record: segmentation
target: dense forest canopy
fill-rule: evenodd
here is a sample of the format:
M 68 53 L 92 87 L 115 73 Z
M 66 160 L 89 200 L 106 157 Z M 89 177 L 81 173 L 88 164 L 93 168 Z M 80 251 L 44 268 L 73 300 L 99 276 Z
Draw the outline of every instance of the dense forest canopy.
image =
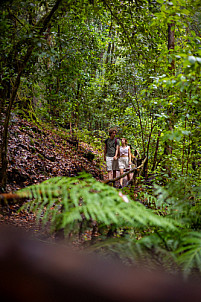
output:
M 201 57 L 201 6 L 199 0 L 157 0 L 90 0 L 32 0 L 27 1 L 5 0 L 1 5 L 0 26 L 1 30 L 0 41 L 0 66 L 1 70 L 0 87 L 0 137 L 1 141 L 0 160 L 0 186 L 5 189 L 8 158 L 9 122 L 17 115 L 39 124 L 42 122 L 56 128 L 62 128 L 79 135 L 90 134 L 92 143 L 97 137 L 102 144 L 109 128 L 115 126 L 118 130 L 118 137 L 126 136 L 133 149 L 137 148 L 143 158 L 148 157 L 147 175 L 152 175 L 156 184 L 155 189 L 158 197 L 159 214 L 167 213 L 174 219 L 182 219 L 183 227 L 187 231 L 186 240 L 182 241 L 184 251 L 188 243 L 189 230 L 198 231 L 195 236 L 195 247 L 200 250 L 196 240 L 200 238 L 201 219 L 200 212 L 201 121 L 200 83 Z M 169 232 L 165 233 L 165 225 L 156 220 L 156 224 L 163 230 L 155 232 L 163 244 L 167 238 L 165 245 L 168 251 L 176 249 L 181 244 L 178 232 L 173 246 Z M 110 223 L 116 223 L 115 217 L 110 220 Z M 181 215 L 174 214 L 181 208 Z M 165 184 L 165 188 L 156 186 Z M 84 190 L 83 181 L 80 186 Z M 70 189 L 72 184 L 67 182 Z M 131 214 L 135 216 L 135 209 Z M 79 184 L 80 178 L 75 185 Z
M 101 130 L 107 131 L 110 126 L 114 125 L 118 127 L 120 135 L 126 134 L 132 146 L 137 146 L 143 155 L 149 156 L 149 166 L 151 170 L 160 169 L 165 166 L 174 173 L 188 173 L 192 162 L 196 167 L 200 154 L 200 80 L 200 8 L 199 1 L 177 1 L 142 1 L 5 1 L 1 6 L 1 113 L 2 135 L 3 141 L 1 163 L 3 175 L 5 168 L 7 137 L 7 127 L 11 112 L 18 112 L 19 114 L 67 128 L 71 125 L 74 129 Z

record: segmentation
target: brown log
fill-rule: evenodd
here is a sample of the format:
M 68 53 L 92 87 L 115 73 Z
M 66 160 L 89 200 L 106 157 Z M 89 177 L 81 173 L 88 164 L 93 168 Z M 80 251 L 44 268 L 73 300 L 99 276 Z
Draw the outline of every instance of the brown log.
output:
M 61 302 L 65 301 L 80 302 L 162 302 L 200 302 L 201 298 L 200 281 L 190 280 L 185 281 L 179 276 L 175 275 L 170 275 L 161 270 L 154 270 L 146 269 L 142 266 L 138 267 L 126 267 L 118 262 L 108 261 L 94 255 L 85 255 L 74 251 L 64 246 L 47 244 L 29 239 L 31 235 L 25 236 L 8 230 L 0 231 L 0 256 L 1 278 L 0 287 L 1 301 L 30 302 Z
M 0 202 L 3 201 L 17 201 L 22 200 L 22 201 L 26 200 L 29 196 L 25 194 L 23 195 L 25 196 L 14 194 L 16 193 L 4 193 L 0 194 Z

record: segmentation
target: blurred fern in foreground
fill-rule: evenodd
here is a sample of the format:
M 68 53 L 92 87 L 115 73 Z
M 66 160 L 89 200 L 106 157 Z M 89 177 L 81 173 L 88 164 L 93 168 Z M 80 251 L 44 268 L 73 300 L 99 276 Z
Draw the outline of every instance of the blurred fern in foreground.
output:
M 129 263 L 144 259 L 152 265 L 155 262 L 166 269 L 174 271 L 182 269 L 185 275 L 188 275 L 195 271 L 201 274 L 201 260 L 200 205 L 200 187 L 192 186 L 182 181 L 173 183 L 170 187 L 156 187 L 156 198 L 145 193 L 140 196 L 153 210 L 149 209 L 139 202 L 134 201 L 126 195 L 110 186 L 99 182 L 86 173 L 81 173 L 79 176 L 71 178 L 63 177 L 58 177 L 50 179 L 40 184 L 31 186 L 18 191 L 17 194 L 29 197 L 30 200 L 23 205 L 22 209 L 35 213 L 38 221 L 42 221 L 43 225 L 50 225 L 51 231 L 56 231 L 62 229 L 75 235 L 91 230 L 95 224 L 98 230 L 103 230 L 101 239 L 105 236 L 110 228 L 117 230 L 116 234 L 111 240 L 101 241 L 99 239 L 92 249 L 113 253 Z M 160 216 L 162 212 L 164 216 Z
M 67 231 L 74 231 L 75 233 L 79 231 L 80 222 L 85 221 L 96 221 L 97 224 L 106 227 L 112 225 L 117 228 L 124 227 L 141 227 L 146 228 L 153 226 L 168 230 L 174 230 L 176 227 L 176 223 L 168 219 L 158 216 L 151 211 L 145 208 L 141 203 L 133 201 L 112 187 L 99 182 L 86 173 L 81 173 L 79 176 L 71 178 L 65 177 L 58 177 L 50 179 L 40 184 L 27 187 L 19 191 L 18 194 L 29 196 L 30 201 L 23 205 L 23 209 L 36 213 L 37 219 L 42 221 L 44 225 L 48 222 L 51 226 L 51 230 L 55 231 L 63 228 Z M 85 223 L 85 228 L 89 227 L 87 223 Z
M 180 247 L 176 250 L 176 253 L 178 257 L 178 263 L 182 265 L 186 276 L 190 274 L 192 270 L 199 271 L 201 274 L 201 232 L 192 232 L 194 231 L 186 233 L 182 239 L 182 243 Z
M 201 273 L 201 188 L 200 184 L 196 185 L 189 176 L 181 178 L 168 184 L 164 187 L 155 186 L 155 197 L 143 191 L 138 195 L 138 199 L 142 200 L 145 205 L 152 209 L 153 213 L 157 213 L 161 215 L 165 218 L 170 217 L 180 226 L 173 230 L 170 228 L 152 227 L 141 229 L 135 229 L 135 236 L 126 236 L 123 238 L 113 238 L 111 241 L 99 242 L 92 248 L 99 250 L 102 248 L 106 254 L 111 252 L 115 257 L 117 256 L 127 263 L 145 263 L 149 268 L 160 267 L 172 273 L 178 272 L 182 272 L 185 277 L 192 276 L 200 277 Z

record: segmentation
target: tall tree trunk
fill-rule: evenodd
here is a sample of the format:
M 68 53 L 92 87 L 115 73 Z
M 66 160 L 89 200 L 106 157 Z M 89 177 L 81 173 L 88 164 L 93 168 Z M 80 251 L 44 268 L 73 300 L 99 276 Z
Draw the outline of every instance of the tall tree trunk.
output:
M 12 88 L 11 93 L 9 100 L 8 107 L 6 113 L 5 120 L 3 124 L 2 135 L 0 154 L 0 187 L 2 191 L 5 188 L 6 184 L 7 162 L 8 164 L 7 158 L 8 136 L 8 130 L 11 113 L 12 109 L 20 84 L 21 77 L 30 58 L 35 47 L 35 43 L 32 40 L 29 44 L 26 54 L 22 59 L 21 62 L 16 79 L 15 80 Z M 57 0 L 51 11 L 48 13 L 38 21 L 34 30 L 39 29 L 38 32 L 38 36 L 42 35 L 56 10 L 57 10 L 62 0 Z
M 182 175 L 184 171 L 185 156 L 186 143 L 186 139 L 184 135 L 183 141 L 182 154 Z M 186 131 L 187 123 L 187 117 L 185 117 L 185 129 Z
M 7 162 L 7 156 L 8 136 L 8 129 L 10 118 L 12 107 L 18 90 L 20 83 L 20 79 L 26 65 L 31 55 L 32 51 L 34 47 L 32 45 L 27 51 L 27 53 L 22 64 L 17 76 L 11 92 L 11 95 L 9 101 L 8 107 L 6 113 L 5 120 L 3 125 L 2 136 L 2 143 L 0 153 L 1 151 L 0 160 L 1 158 L 0 177 L 0 186 L 1 188 L 5 188 L 6 182 Z
M 168 26 L 168 47 L 169 53 L 170 55 L 173 50 L 174 52 L 175 47 L 175 23 L 169 23 Z M 170 65 L 169 69 L 173 75 L 174 73 L 175 75 L 175 59 L 172 59 L 171 61 L 171 65 Z
M 151 125 L 148 138 L 147 149 L 146 156 L 148 160 L 149 154 L 149 148 L 151 140 L 152 133 L 155 125 L 154 122 L 154 118 L 152 115 L 151 121 Z
M 151 171 L 154 171 L 156 166 L 158 152 L 159 146 L 160 137 L 161 133 L 161 130 L 159 130 L 157 139 L 156 144 L 154 156 L 153 165 Z
M 175 23 L 173 22 L 168 24 L 168 50 L 170 55 L 171 55 L 175 48 Z M 170 130 L 172 131 L 174 127 L 173 122 L 174 112 L 172 108 L 171 107 L 168 111 L 168 114 L 169 118 L 167 122 L 168 124 L 168 130 Z M 165 155 L 172 154 L 172 145 L 170 145 L 169 141 L 167 141 L 165 142 L 164 153 Z M 169 67 L 169 70 L 172 75 L 176 74 L 175 73 L 175 59 L 171 58 L 171 63 Z M 169 166 L 165 165 L 165 169 L 167 170 L 169 177 L 171 177 L 171 170 Z
M 141 114 L 140 107 L 137 97 L 137 93 L 135 98 L 137 105 L 137 111 L 140 125 L 141 131 L 142 140 L 143 150 L 143 157 L 145 157 L 146 152 L 145 148 L 144 135 L 144 130 L 143 128 Z

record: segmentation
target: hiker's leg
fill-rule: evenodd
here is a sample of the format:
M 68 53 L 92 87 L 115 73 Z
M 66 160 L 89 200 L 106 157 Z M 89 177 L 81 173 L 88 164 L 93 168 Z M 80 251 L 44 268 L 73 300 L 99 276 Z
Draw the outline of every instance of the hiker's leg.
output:
M 120 186 L 124 185 L 123 184 L 123 178 L 120 178 Z M 124 169 L 120 168 L 120 177 L 123 173 Z
M 113 166 L 112 168 L 113 158 L 111 157 L 106 157 L 106 164 L 107 168 L 108 176 L 109 179 L 113 179 Z
M 130 178 L 130 174 L 127 175 L 127 179 L 129 182 Z M 128 169 L 127 171 L 129 171 Z
M 112 171 L 108 171 L 108 177 L 109 179 L 113 179 L 113 171 L 111 170 Z
M 124 165 L 123 160 L 120 156 L 119 160 L 119 164 L 120 176 L 123 174 L 124 170 Z M 123 185 L 123 178 L 120 178 L 120 189 Z
M 112 165 L 113 169 L 113 178 L 116 178 L 116 174 L 117 176 L 116 172 L 118 169 L 118 158 L 117 160 L 113 160 L 113 167 Z M 114 183 L 114 188 L 115 186 L 115 181 Z

